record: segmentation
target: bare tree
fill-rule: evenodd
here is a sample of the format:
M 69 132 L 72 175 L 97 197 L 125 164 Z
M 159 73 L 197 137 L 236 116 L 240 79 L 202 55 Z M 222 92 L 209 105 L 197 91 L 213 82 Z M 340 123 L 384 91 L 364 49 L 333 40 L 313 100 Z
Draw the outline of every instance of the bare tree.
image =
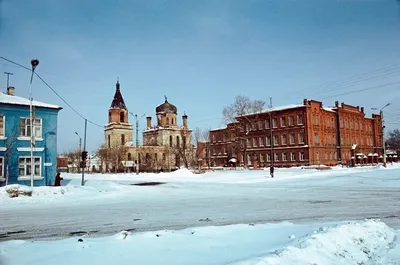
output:
M 262 111 L 264 107 L 265 103 L 263 100 L 252 100 L 245 96 L 239 95 L 235 97 L 234 101 L 231 105 L 225 106 L 222 113 L 223 115 L 223 121 L 227 124 L 231 122 L 234 122 L 236 117 L 238 116 Z
M 400 131 L 399 129 L 395 129 L 393 130 L 388 132 L 388 139 L 386 140 L 386 144 L 388 145 L 390 149 L 396 151 L 399 155 L 400 153 Z
M 180 139 L 183 140 L 179 143 L 177 143 L 172 147 L 170 148 L 176 159 L 175 164 L 179 167 L 181 163 L 181 158 L 185 167 L 188 168 L 193 165 L 193 161 L 195 161 L 195 155 L 193 146 L 191 143 L 190 139 L 188 139 L 190 134 L 189 134 L 187 130 L 183 129 L 185 130 L 181 130 L 180 135 Z
M 204 129 L 199 127 L 196 127 L 193 131 L 193 144 L 197 145 L 198 142 L 203 141 L 208 141 L 209 135 L 209 133 L 211 129 L 209 128 Z
M 68 158 L 68 162 L 72 163 L 72 164 L 77 166 L 78 170 L 79 173 L 80 171 L 80 167 L 79 162 L 81 158 L 81 153 L 79 152 L 79 148 L 75 148 L 63 153 L 62 156 L 64 156 Z
M 116 174 L 121 168 L 122 166 L 122 161 L 124 161 L 126 157 L 128 149 L 128 147 L 124 146 L 119 146 L 108 148 L 103 145 L 98 149 L 96 153 L 100 159 L 101 160 L 101 164 L 105 166 L 105 171 L 107 172 L 112 169 Z

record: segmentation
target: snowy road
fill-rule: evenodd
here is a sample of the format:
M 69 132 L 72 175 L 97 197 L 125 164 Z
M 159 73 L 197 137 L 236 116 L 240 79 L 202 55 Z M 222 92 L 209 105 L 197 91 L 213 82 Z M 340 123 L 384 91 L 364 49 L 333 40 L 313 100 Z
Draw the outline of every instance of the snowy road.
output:
M 388 225 L 396 229 L 400 229 L 400 168 L 391 170 L 381 170 L 378 178 L 377 171 L 371 171 L 351 173 L 339 173 L 334 177 L 319 177 L 302 179 L 267 181 L 263 183 L 211 183 L 171 182 L 160 186 L 138 187 L 147 196 L 123 196 L 109 197 L 105 200 L 84 200 L 73 203 L 64 203 L 53 205 L 22 204 L 4 208 L 1 213 L 2 224 L 0 230 L 1 240 L 40 238 L 53 238 L 66 237 L 78 231 L 90 232 L 94 235 L 112 234 L 122 230 L 130 230 L 143 231 L 169 229 L 178 229 L 196 226 L 233 224 L 240 223 L 261 223 L 287 221 L 297 223 L 352 220 L 368 218 L 380 218 Z

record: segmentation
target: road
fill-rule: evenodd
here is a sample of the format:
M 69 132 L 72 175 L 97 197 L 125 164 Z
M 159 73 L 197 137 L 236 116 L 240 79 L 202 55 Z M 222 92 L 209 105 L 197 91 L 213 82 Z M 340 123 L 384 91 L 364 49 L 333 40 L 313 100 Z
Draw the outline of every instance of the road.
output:
M 316 179 L 309 181 L 278 182 L 271 184 L 235 184 L 205 183 L 200 184 L 186 183 L 169 183 L 162 185 L 162 189 L 176 190 L 168 195 L 140 198 L 130 197 L 96 201 L 84 201 L 73 204 L 61 204 L 56 206 L 30 205 L 3 209 L 1 215 L 0 240 L 21 239 L 37 239 L 60 238 L 87 233 L 96 236 L 113 234 L 122 230 L 143 231 L 169 229 L 179 229 L 197 226 L 245 223 L 261 223 L 287 221 L 295 223 L 340 221 L 370 218 L 379 218 L 392 227 L 400 230 L 400 170 L 392 170 L 390 176 L 375 181 L 373 176 L 374 172 L 341 176 L 334 179 Z M 157 187 L 145 187 L 151 189 Z

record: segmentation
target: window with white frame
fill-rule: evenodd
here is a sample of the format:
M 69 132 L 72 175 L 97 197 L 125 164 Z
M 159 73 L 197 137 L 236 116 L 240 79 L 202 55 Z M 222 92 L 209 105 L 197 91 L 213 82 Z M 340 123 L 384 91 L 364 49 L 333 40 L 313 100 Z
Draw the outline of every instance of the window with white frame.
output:
M 259 121 L 258 124 L 258 129 L 260 130 L 264 129 L 262 128 L 263 124 L 262 121 Z
M 303 116 L 302 115 L 298 115 L 297 118 L 297 125 L 302 125 L 303 123 Z
M 252 164 L 251 157 L 251 155 L 247 155 L 247 164 L 250 165 Z
M 260 162 L 264 162 L 264 155 L 262 154 L 259 155 Z
M 0 178 L 3 178 L 4 176 L 4 157 L 0 157 Z
M 291 152 L 290 155 L 290 159 L 291 161 L 295 161 L 296 160 L 296 156 L 294 152 Z
M 266 136 L 266 146 L 270 146 L 271 144 L 271 137 L 270 136 Z
M 214 135 L 212 135 L 212 141 L 215 142 L 216 142 L 216 136 Z M 170 146 L 172 146 L 171 144 Z M 172 141 L 171 140 L 171 142 L 172 142 Z
M 264 138 L 263 137 L 259 137 L 259 145 L 260 147 L 264 146 Z
M 273 137 L 274 146 L 278 146 L 279 145 L 278 140 L 279 142 L 278 138 L 277 134 L 276 136 L 275 134 Z
M 0 137 L 4 137 L 5 135 L 5 117 L 2 115 L 0 115 Z
M 289 138 L 290 144 L 295 144 L 295 137 L 294 133 L 290 133 Z
M 319 125 L 319 120 L 318 115 L 314 115 L 314 125 Z
M 273 128 L 277 128 L 278 124 L 277 126 L 277 119 L 275 118 L 272 119 L 272 124 Z
M 279 161 L 279 156 L 276 152 L 274 155 L 274 161 Z
M 318 133 L 315 133 L 314 136 L 314 141 L 317 146 L 320 142 Z
M 19 157 L 19 175 L 20 177 L 29 176 L 31 175 L 31 158 L 29 157 Z M 33 162 L 34 168 L 34 176 L 41 176 L 41 157 L 33 157 L 34 164 Z
M 286 135 L 284 134 L 282 135 L 281 136 L 281 145 L 286 145 L 287 139 Z
M 269 153 L 267 155 L 266 153 L 266 158 L 267 162 L 270 162 L 271 161 L 271 157 Z
M 252 130 L 256 130 L 257 128 L 257 124 L 256 123 L 252 123 L 251 127 L 252 125 Z
M 304 161 L 305 160 L 305 156 L 304 152 L 300 152 L 299 155 L 299 159 L 300 161 Z
M 282 161 L 287 161 L 287 154 L 286 153 L 282 153 Z
M 20 118 L 20 136 L 25 137 L 30 137 L 31 135 L 31 129 L 30 122 L 30 118 Z M 35 138 L 42 138 L 42 120 L 38 118 L 34 118 L 36 119 L 33 119 L 33 134 Z
M 280 126 L 282 127 L 286 127 L 286 118 L 285 117 L 281 117 L 280 120 Z
M 268 118 L 265 122 L 265 129 L 270 129 L 270 121 Z
M 247 147 L 251 147 L 251 140 L 249 139 L 247 139 Z
M 257 138 L 253 138 L 253 147 L 257 147 Z
M 299 133 L 298 138 L 299 136 L 298 140 L 299 144 L 304 144 L 304 133 Z
M 294 126 L 294 116 L 290 115 L 292 116 L 289 116 L 289 126 Z

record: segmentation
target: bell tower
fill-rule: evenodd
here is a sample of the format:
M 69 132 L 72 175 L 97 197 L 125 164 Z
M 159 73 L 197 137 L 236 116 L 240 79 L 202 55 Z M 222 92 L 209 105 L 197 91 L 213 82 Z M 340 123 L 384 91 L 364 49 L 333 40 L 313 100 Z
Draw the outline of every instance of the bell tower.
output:
M 120 146 L 132 141 L 132 126 L 128 120 L 128 115 L 129 113 L 121 93 L 119 80 L 117 79 L 115 94 L 108 112 L 108 122 L 105 127 L 105 143 L 106 147 L 110 148 Z

